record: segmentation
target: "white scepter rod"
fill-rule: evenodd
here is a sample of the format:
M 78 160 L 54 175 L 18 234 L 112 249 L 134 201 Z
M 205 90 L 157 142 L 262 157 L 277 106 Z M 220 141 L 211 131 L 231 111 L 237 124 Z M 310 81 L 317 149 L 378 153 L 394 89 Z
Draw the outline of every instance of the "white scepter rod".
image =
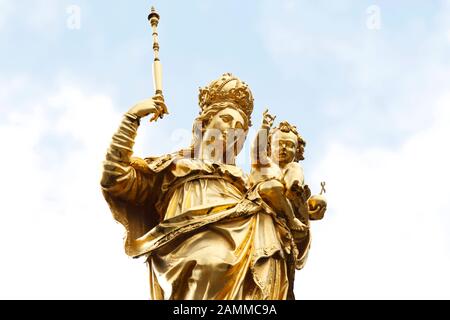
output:
M 161 95 L 163 98 L 162 81 L 162 68 L 161 63 L 159 57 L 159 47 L 160 49 L 159 43 L 157 27 L 158 27 L 160 16 L 156 11 L 153 6 L 149 15 L 148 14 L 148 19 L 152 28 L 153 42 L 154 59 L 153 64 L 153 80 L 155 95 Z M 162 119 L 163 114 L 159 115 Z

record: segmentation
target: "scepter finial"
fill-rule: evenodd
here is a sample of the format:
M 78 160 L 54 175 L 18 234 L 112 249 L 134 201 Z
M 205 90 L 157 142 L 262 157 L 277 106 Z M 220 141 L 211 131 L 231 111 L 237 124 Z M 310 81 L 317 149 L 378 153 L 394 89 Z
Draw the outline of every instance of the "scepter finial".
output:
M 159 57 L 159 49 L 160 49 L 157 29 L 159 22 L 160 17 L 156 10 L 152 5 L 150 14 L 148 15 L 148 19 L 152 28 L 153 42 L 154 59 L 153 66 L 153 74 L 155 94 L 163 95 L 162 88 L 162 69 Z
M 151 24 L 154 23 L 158 24 L 160 17 L 158 13 L 157 13 L 155 8 L 153 5 L 151 8 L 151 11 L 149 15 L 148 16 L 148 20 L 149 20 Z M 153 22 L 152 21 L 153 19 Z

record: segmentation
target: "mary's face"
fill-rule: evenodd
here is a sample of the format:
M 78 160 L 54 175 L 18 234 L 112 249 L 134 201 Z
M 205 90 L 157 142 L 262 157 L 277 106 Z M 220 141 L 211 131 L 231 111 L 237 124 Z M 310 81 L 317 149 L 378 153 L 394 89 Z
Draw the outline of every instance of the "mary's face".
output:
M 219 153 L 227 153 L 227 160 L 233 160 L 241 150 L 246 137 L 246 131 L 244 119 L 240 112 L 231 107 L 228 107 L 218 112 L 209 122 L 205 130 L 203 140 L 207 143 L 216 145 L 220 149 Z
M 211 120 L 208 125 L 207 129 L 217 129 L 221 131 L 226 131 L 230 129 L 244 129 L 244 124 L 245 122 L 242 116 L 238 111 L 231 107 L 229 107 L 222 110 L 215 115 Z

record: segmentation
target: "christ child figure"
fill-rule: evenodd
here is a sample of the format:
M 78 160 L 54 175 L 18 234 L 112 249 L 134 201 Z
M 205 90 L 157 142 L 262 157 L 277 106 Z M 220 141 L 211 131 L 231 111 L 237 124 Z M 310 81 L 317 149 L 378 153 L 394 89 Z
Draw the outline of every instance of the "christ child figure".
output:
M 277 215 L 284 216 L 291 230 L 306 232 L 309 229 L 307 213 L 305 219 L 299 219 L 302 215 L 301 209 L 298 205 L 299 201 L 298 196 L 310 191 L 308 187 L 304 185 L 303 167 L 298 162 L 304 159 L 303 154 L 306 143 L 298 132 L 295 126 L 293 126 L 286 121 L 281 122 L 278 127 L 272 128 L 275 117 L 269 114 L 267 109 L 263 115 L 263 122 L 251 149 L 252 167 L 249 179 L 250 187 Z

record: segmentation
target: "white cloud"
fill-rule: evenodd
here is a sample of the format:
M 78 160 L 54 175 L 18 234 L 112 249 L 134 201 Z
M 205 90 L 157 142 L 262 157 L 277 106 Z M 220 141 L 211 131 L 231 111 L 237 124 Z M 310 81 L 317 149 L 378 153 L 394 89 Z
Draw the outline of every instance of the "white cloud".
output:
M 101 165 L 108 143 L 120 120 L 120 113 L 116 112 L 110 97 L 100 94 L 87 94 L 75 86 L 61 85 L 57 92 L 40 95 L 23 106 L 12 105 L 13 101 L 19 100 L 12 89 L 0 99 L 2 106 L 2 120 L 0 127 L 2 154 L 0 161 L 3 182 L 0 186 L 1 204 L 0 242 L 2 246 L 2 264 L 0 298 L 148 298 L 148 285 L 145 265 L 127 258 L 123 250 L 123 229 L 114 222 L 100 192 L 99 182 Z M 26 82 L 16 81 L 16 92 L 29 92 L 34 89 Z
M 351 148 L 337 142 L 332 143 L 323 161 L 318 165 L 310 181 L 320 181 L 326 177 L 328 188 L 329 211 L 324 220 L 313 224 L 314 239 L 309 264 L 298 276 L 296 288 L 299 299 L 318 298 L 352 298 L 356 299 L 373 298 L 427 298 L 449 299 L 450 295 L 450 207 L 448 191 L 450 152 L 446 147 L 450 136 L 450 93 L 430 105 L 429 111 L 434 115 L 434 122 L 429 128 L 417 132 L 407 139 L 397 150 L 368 148 L 364 150 Z

